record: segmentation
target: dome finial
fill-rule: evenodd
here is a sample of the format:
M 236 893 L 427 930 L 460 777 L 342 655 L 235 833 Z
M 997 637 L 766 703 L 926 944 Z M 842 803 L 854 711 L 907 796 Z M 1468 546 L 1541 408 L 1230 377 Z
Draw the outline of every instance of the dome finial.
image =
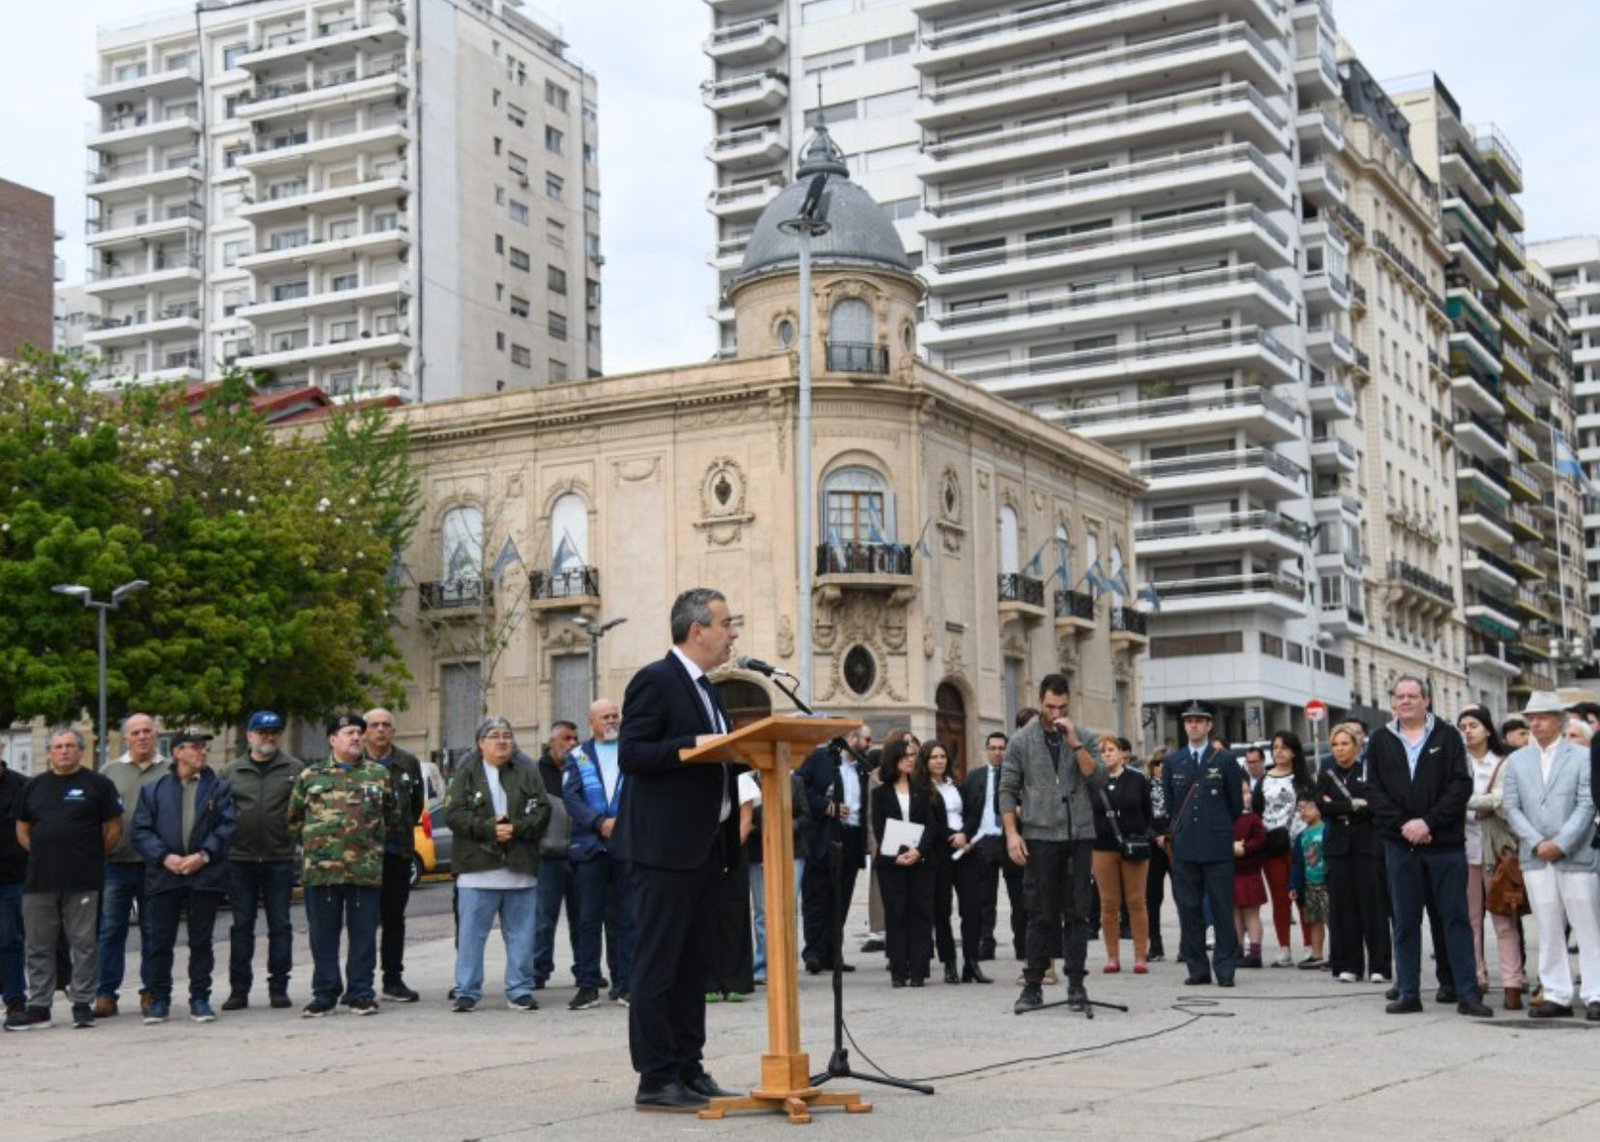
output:
M 801 162 L 797 169 L 797 178 L 802 180 L 820 173 L 833 174 L 848 178 L 850 173 L 842 150 L 832 139 L 827 129 L 825 117 L 825 105 L 823 101 L 823 77 L 820 72 L 817 76 L 817 103 L 814 132 L 801 157 Z

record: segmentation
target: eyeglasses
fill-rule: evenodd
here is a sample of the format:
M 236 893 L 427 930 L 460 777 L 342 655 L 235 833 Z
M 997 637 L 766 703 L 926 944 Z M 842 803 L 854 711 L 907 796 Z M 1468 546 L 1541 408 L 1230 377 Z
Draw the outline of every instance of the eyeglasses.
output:
M 514 742 L 514 736 L 509 733 L 499 732 L 485 735 L 483 740 L 495 742 Z

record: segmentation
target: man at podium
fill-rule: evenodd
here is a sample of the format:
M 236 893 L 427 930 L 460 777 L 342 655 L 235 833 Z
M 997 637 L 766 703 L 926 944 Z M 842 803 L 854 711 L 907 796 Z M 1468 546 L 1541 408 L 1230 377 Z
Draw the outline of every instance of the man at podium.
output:
M 695 588 L 679 594 L 670 613 L 671 648 L 663 658 L 642 668 L 627 685 L 618 762 L 629 780 L 625 782 L 613 849 L 631 864 L 634 885 L 635 943 L 629 1030 L 631 1060 L 640 1077 L 636 1110 L 694 1112 L 731 1093 L 718 1087 L 701 1063 L 705 1036 L 704 971 L 716 955 L 721 901 L 720 873 L 724 845 L 737 845 L 735 766 L 681 763 L 680 750 L 697 747 L 733 728 L 706 673 L 729 660 L 737 634 L 725 596 L 712 588 Z

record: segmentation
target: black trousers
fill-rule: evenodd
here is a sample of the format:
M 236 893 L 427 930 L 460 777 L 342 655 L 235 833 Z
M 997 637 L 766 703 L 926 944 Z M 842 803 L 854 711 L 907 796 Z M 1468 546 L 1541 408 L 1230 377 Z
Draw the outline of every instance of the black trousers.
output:
M 1169 858 L 1161 846 L 1153 844 L 1148 864 L 1146 897 L 1149 927 L 1149 937 L 1148 950 L 1150 955 L 1165 955 L 1160 926 L 1161 911 L 1166 897 L 1166 883 L 1170 868 Z
M 381 929 L 380 958 L 382 982 L 385 986 L 403 982 L 404 967 L 405 913 L 411 889 L 412 860 L 409 856 L 385 853 L 383 860 L 383 874 L 380 893 L 379 921 Z
M 861 869 L 864 857 L 864 833 L 860 827 L 841 827 L 840 832 L 842 847 L 839 892 L 836 901 L 833 892 L 833 871 L 829 857 L 807 859 L 802 881 L 803 962 L 808 966 L 817 965 L 825 969 L 832 967 L 832 923 L 849 909 L 857 876 Z
M 1377 856 L 1357 856 L 1327 858 L 1327 881 L 1329 904 L 1330 969 L 1333 974 L 1348 972 L 1362 978 L 1371 973 L 1392 978 L 1392 955 L 1383 865 Z
M 1172 861 L 1173 894 L 1178 906 L 1180 925 L 1180 956 L 1186 965 L 1191 979 L 1210 978 L 1213 968 L 1218 979 L 1233 979 L 1239 958 L 1238 938 L 1232 921 L 1234 864 L 1231 855 L 1227 860 L 1200 862 L 1177 860 Z M 1205 945 L 1206 922 L 1203 899 L 1208 899 L 1215 922 L 1215 956 L 1208 956 Z
M 741 847 L 736 860 L 720 874 L 720 918 L 717 954 L 709 964 L 704 991 L 711 993 L 732 993 L 747 995 L 754 992 L 753 965 L 753 938 L 750 898 L 750 880 L 752 868 L 747 855 Z
M 700 867 L 688 870 L 667 869 L 636 863 L 632 865 L 636 934 L 630 986 L 629 1043 L 632 1064 L 644 1084 L 656 1085 L 693 1078 L 700 1073 L 705 1036 L 705 989 L 707 965 L 716 962 L 723 898 L 720 858 L 715 852 Z
M 1047 963 L 1058 954 L 1063 957 L 1063 971 L 1070 983 L 1082 983 L 1088 942 L 1092 853 L 1092 841 L 1049 841 L 1027 840 L 1029 853 L 1025 871 L 1025 885 L 1028 902 L 1027 954 L 1025 982 L 1036 985 L 1041 982 Z
M 997 889 L 997 874 L 989 876 L 975 849 L 955 863 L 955 888 L 960 910 L 961 951 L 964 964 L 978 964 L 983 941 L 984 906 L 983 897 L 985 876 L 992 888 Z
M 927 979 L 932 955 L 932 935 L 934 919 L 934 870 L 930 862 L 923 861 L 911 866 L 901 866 L 879 862 L 876 866 L 884 908 L 886 949 L 892 978 L 898 980 Z
M 213 938 L 216 918 L 225 894 L 220 891 L 196 891 L 187 887 L 146 895 L 143 907 L 147 908 L 151 947 L 141 950 L 150 967 L 151 998 L 170 1001 L 173 987 L 172 972 L 181 911 L 187 914 L 189 999 L 210 999 L 215 962 Z
M 999 881 L 1003 875 L 1010 907 L 1013 955 L 1018 960 L 1025 960 L 1028 908 L 1024 882 L 1025 870 L 1010 860 L 1003 837 L 985 837 L 977 842 L 973 851 L 962 863 L 973 862 L 977 875 L 977 906 L 980 910 L 980 939 L 983 944 L 995 943 Z
M 955 903 L 957 873 L 959 863 L 952 860 L 950 855 L 942 854 L 929 862 L 933 878 L 933 914 L 934 940 L 939 962 L 950 967 L 956 963 L 956 949 L 952 921 L 953 908 Z

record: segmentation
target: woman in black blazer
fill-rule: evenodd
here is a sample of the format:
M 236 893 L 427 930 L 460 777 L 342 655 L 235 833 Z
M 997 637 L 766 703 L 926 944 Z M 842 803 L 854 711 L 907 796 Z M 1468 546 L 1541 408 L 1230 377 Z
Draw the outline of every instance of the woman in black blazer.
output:
M 924 744 L 919 751 L 914 781 L 928 791 L 935 810 L 944 812 L 945 841 L 931 851 L 929 860 L 933 877 L 934 939 L 937 953 L 944 970 L 944 983 L 959 984 L 963 980 L 956 964 L 956 944 L 952 923 L 953 907 L 959 885 L 956 878 L 957 856 L 970 848 L 963 826 L 964 810 L 961 789 L 951 776 L 948 751 L 941 742 L 931 741 Z M 971 911 L 976 903 L 963 895 L 960 900 L 963 918 Z M 969 961 L 977 954 L 974 948 L 968 950 Z
M 1336 979 L 1345 976 L 1385 983 L 1392 975 L 1392 951 L 1381 843 L 1377 836 L 1361 758 L 1363 739 L 1359 731 L 1345 724 L 1332 729 L 1328 740 L 1335 764 L 1321 771 L 1316 782 L 1317 804 L 1325 825 L 1323 849 L 1327 870 L 1330 943 L 1329 965 Z
M 871 821 L 880 846 L 875 862 L 885 913 L 886 942 L 893 987 L 923 987 L 929 973 L 932 951 L 933 905 L 933 876 L 928 860 L 936 845 L 946 844 L 942 803 L 936 807 L 928 789 L 913 779 L 917 758 L 904 737 L 885 746 L 882 764 L 882 783 L 871 795 Z M 890 853 L 882 842 L 887 820 L 897 818 L 923 827 L 918 845 Z

